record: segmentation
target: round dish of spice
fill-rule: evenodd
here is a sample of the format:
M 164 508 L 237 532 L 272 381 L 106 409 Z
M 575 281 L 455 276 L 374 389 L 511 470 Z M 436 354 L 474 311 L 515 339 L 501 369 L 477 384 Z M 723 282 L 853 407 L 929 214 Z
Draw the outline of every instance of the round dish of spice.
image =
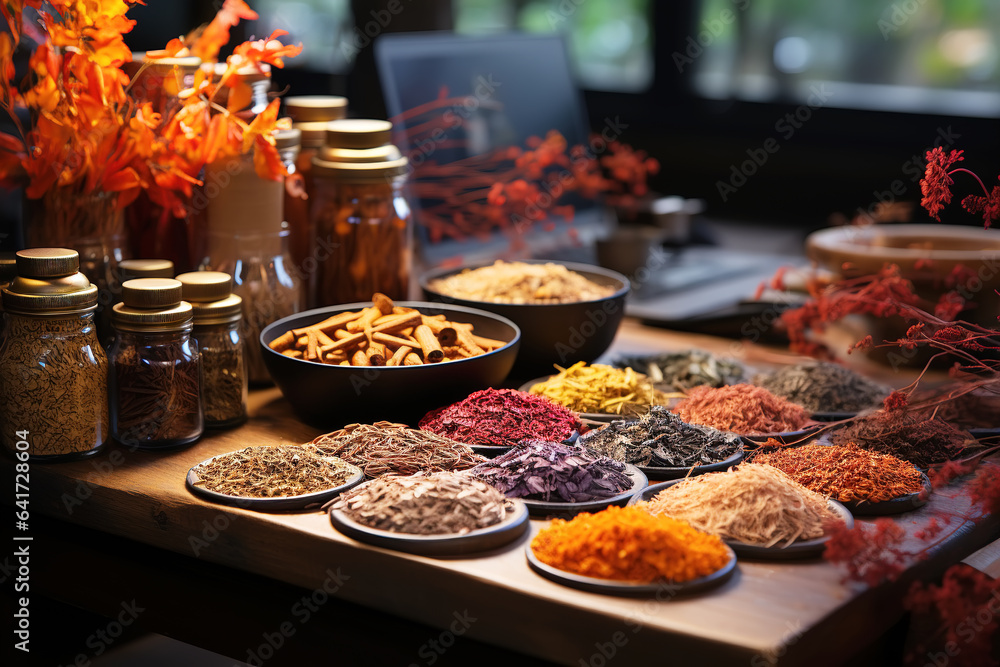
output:
M 764 436 L 773 436 L 782 441 L 802 435 L 808 427 L 815 426 L 807 410 L 783 398 L 776 396 L 764 388 L 746 384 L 738 384 L 715 388 L 704 386 L 696 387 L 689 392 L 672 410 L 686 422 L 708 426 L 725 431 L 730 431 L 756 440 Z
M 901 410 L 881 410 L 859 418 L 830 434 L 829 440 L 835 444 L 855 443 L 866 450 L 891 455 L 910 462 L 920 468 L 926 469 L 932 465 L 956 458 L 978 446 L 971 434 L 941 419 L 924 418 Z
M 440 472 L 402 477 L 383 477 L 365 483 L 338 498 L 330 508 L 331 522 L 338 531 L 352 538 L 375 546 L 428 556 L 456 556 L 494 549 L 520 537 L 528 528 L 528 511 L 522 502 L 505 498 L 498 490 L 465 474 Z
M 486 460 L 483 456 L 477 454 L 467 445 L 430 432 L 411 428 L 403 424 L 382 421 L 374 424 L 351 424 L 340 430 L 316 437 L 307 447 L 313 448 L 323 456 L 336 456 L 360 467 L 369 478 L 385 475 L 410 475 L 420 472 L 460 471 L 470 468 Z
M 597 283 L 561 264 L 551 263 L 506 262 L 497 259 L 492 265 L 475 268 L 467 268 L 458 273 L 428 280 L 427 288 L 449 297 L 472 301 L 511 304 L 545 304 L 593 301 L 611 296 L 617 290 L 613 287 Z
M 548 399 L 513 389 L 490 389 L 475 392 L 459 402 L 427 413 L 419 422 L 418 428 L 471 445 L 479 451 L 492 455 L 503 452 L 525 440 L 540 439 L 561 441 L 571 439 L 582 426 L 574 413 Z
M 336 457 L 326 456 L 302 446 L 281 445 L 277 446 L 255 446 L 213 457 L 193 466 L 189 471 L 186 480 L 187 487 L 192 493 L 213 502 L 249 509 L 267 511 L 301 510 L 314 506 L 318 507 L 340 493 L 363 481 L 364 475 L 360 468 Z
M 681 392 L 703 385 L 717 387 L 745 382 L 747 378 L 747 371 L 743 364 L 735 360 L 719 358 L 705 351 L 693 349 L 689 351 L 642 356 L 624 356 L 615 360 L 614 365 L 620 368 L 630 367 L 639 372 L 646 374 L 655 387 L 665 392 Z
M 560 373 L 549 377 L 536 379 L 522 386 L 521 390 L 545 397 L 552 401 L 580 414 L 581 418 L 607 421 L 617 417 L 642 416 L 652 405 L 665 405 L 671 396 L 655 388 L 647 376 L 630 368 L 621 369 L 601 364 L 586 365 L 583 361 L 566 368 L 556 366 Z
M 497 488 L 508 497 L 519 498 L 525 502 L 533 516 L 572 516 L 581 512 L 597 511 L 612 505 L 625 505 L 635 492 L 645 487 L 648 481 L 645 475 L 634 466 L 590 453 L 583 447 L 543 441 L 527 441 L 496 458 L 481 464 L 470 470 L 469 474 Z
M 812 444 L 760 453 L 754 456 L 753 462 L 775 467 L 806 487 L 841 502 L 855 515 L 877 515 L 902 513 L 924 505 L 930 492 L 930 484 L 926 476 L 910 463 L 889 455 L 875 453 L 862 449 L 852 442 L 845 445 L 820 445 Z
M 785 366 L 770 374 L 755 375 L 753 382 L 776 395 L 787 399 L 801 406 L 819 418 L 846 418 L 866 409 L 878 406 L 885 397 L 891 392 L 891 388 L 879 384 L 840 364 L 825 362 L 816 362 Z
M 570 520 L 555 519 L 535 536 L 526 549 L 529 566 L 542 576 L 561 584 L 592 592 L 621 595 L 644 595 L 666 591 L 674 594 L 689 593 L 720 585 L 734 572 L 736 556 L 718 537 L 696 530 L 685 522 L 651 514 L 635 507 L 610 507 L 594 514 L 581 514 Z
M 827 541 L 826 524 L 839 519 L 849 527 L 853 526 L 852 514 L 842 505 L 806 488 L 778 469 L 765 465 L 744 463 L 733 470 L 666 482 L 651 486 L 635 495 L 630 503 L 652 513 L 686 521 L 696 528 L 720 536 L 738 555 L 766 559 L 804 558 L 821 555 Z
M 653 406 L 649 412 L 638 420 L 617 420 L 597 430 L 591 431 L 580 437 L 578 443 L 593 452 L 622 462 L 634 464 L 650 479 L 674 479 L 686 476 L 690 472 L 696 475 L 725 469 L 740 462 L 744 454 L 743 442 L 738 435 L 699 425 L 688 424 L 662 406 Z

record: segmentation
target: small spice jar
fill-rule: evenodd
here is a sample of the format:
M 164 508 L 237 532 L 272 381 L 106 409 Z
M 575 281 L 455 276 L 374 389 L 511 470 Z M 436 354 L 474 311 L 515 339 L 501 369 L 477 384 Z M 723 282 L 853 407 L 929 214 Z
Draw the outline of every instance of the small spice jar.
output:
M 316 200 L 311 210 L 317 233 L 317 243 L 329 249 L 329 259 L 319 264 L 317 275 L 317 306 L 368 300 L 374 292 L 381 292 L 394 299 L 407 299 L 412 258 L 412 217 L 402 192 L 407 172 L 407 160 L 391 142 L 392 123 L 378 120 L 346 119 L 328 122 L 325 145 L 313 160 L 313 172 L 316 183 Z
M 97 337 L 94 315 L 98 305 L 98 288 L 79 271 L 79 254 L 74 250 L 54 248 L 22 250 L 16 256 L 17 277 L 2 291 L 5 325 L 4 337 L 0 347 L 0 441 L 7 450 L 20 458 L 23 451 L 34 461 L 55 461 L 76 459 L 96 453 L 107 441 L 109 434 L 109 418 L 107 393 L 108 359 Z
M 114 307 L 112 320 L 116 331 L 116 340 L 110 351 L 111 371 L 110 375 L 111 425 L 113 438 L 133 448 L 158 449 L 180 446 L 194 442 L 202 435 L 204 423 L 201 401 L 200 358 L 196 342 L 192 340 L 193 310 L 190 304 L 182 300 L 182 284 L 176 280 L 145 278 L 127 281 L 122 288 L 123 301 Z
M 227 273 L 211 271 L 201 271 L 178 275 L 176 279 L 183 284 L 183 298 L 193 307 L 194 323 L 193 334 L 197 342 L 201 360 L 203 407 L 206 428 L 228 428 L 245 422 L 247 418 L 247 403 L 248 383 L 245 365 L 244 344 L 240 331 L 242 299 L 232 293 L 233 278 Z

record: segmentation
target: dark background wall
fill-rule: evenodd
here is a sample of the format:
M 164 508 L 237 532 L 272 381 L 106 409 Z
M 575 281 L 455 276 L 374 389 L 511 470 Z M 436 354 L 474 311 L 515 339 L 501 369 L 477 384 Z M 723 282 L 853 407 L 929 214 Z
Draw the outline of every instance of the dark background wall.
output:
M 753 102 L 705 99 L 695 92 L 689 73 L 678 71 L 671 58 L 698 29 L 698 2 L 689 0 L 667 2 L 651 2 L 654 64 L 653 84 L 642 93 L 583 91 L 592 127 L 601 127 L 606 117 L 619 116 L 629 124 L 621 139 L 659 158 L 662 168 L 651 184 L 658 192 L 704 198 L 711 216 L 782 223 L 809 229 L 825 226 L 833 212 L 852 216 L 859 209 L 870 209 L 881 200 L 919 201 L 919 160 L 939 137 L 947 137 L 954 147 L 967 149 L 967 165 L 991 180 L 1000 165 L 1000 122 L 996 119 L 827 108 L 818 109 L 791 137 L 780 136 L 775 125 L 800 105 L 796 102 Z M 275 89 L 295 94 L 328 93 L 349 95 L 353 115 L 383 117 L 384 113 L 370 46 L 360 50 L 351 71 L 338 73 L 291 67 L 274 73 Z M 128 41 L 135 50 L 158 48 L 170 38 L 210 19 L 219 3 L 199 0 L 151 0 L 146 7 L 136 6 L 131 14 L 140 22 Z M 395 18 L 385 31 L 449 30 L 454 22 L 451 0 L 408 0 L 407 10 Z M 737 169 L 760 151 L 768 137 L 780 137 L 780 148 L 755 170 L 748 185 L 723 197 L 718 183 L 731 182 Z M 0 249 L 9 250 L 17 241 L 18 195 L 8 195 L 2 202 Z M 385 0 L 351 0 L 353 15 L 363 17 L 385 6 Z M 945 219 L 962 224 L 976 224 L 975 219 L 954 208 Z M 243 24 L 233 31 L 233 43 L 250 35 L 255 26 Z M 927 219 L 918 206 L 914 218 Z

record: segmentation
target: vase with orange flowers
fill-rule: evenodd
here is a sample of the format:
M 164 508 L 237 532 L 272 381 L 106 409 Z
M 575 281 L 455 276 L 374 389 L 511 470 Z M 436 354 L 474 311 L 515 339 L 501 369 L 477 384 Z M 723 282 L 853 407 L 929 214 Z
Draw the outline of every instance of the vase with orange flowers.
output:
M 214 67 L 196 71 L 189 87 L 178 90 L 175 103 L 165 107 L 134 93 L 132 83 L 141 75 L 142 66 L 131 80 L 126 71 L 133 57 L 123 38 L 136 23 L 125 15 L 136 0 L 7 0 L 0 7 L 11 31 L 0 35 L 0 102 L 18 128 L 18 136 L 0 134 L 0 184 L 23 187 L 31 211 L 25 235 L 30 245 L 75 247 L 99 238 L 101 243 L 121 247 L 113 238 L 124 233 L 122 211 L 142 194 L 177 218 L 186 215 L 203 166 L 220 156 L 253 153 L 255 169 L 263 177 L 277 180 L 285 174 L 271 134 L 276 124 L 278 100 L 271 101 L 266 112 L 254 118 L 241 117 L 233 109 L 242 109 L 252 90 L 236 75 L 240 68 L 282 66 L 282 57 L 297 55 L 302 46 L 286 46 L 277 39 L 285 33 L 277 30 L 268 38 L 239 45 L 217 73 L 214 68 L 220 48 L 229 41 L 229 29 L 243 19 L 257 18 L 243 0 L 226 0 L 213 21 L 184 37 L 174 39 L 161 51 L 147 53 L 143 68 L 159 59 L 194 57 Z M 26 35 L 35 43 L 26 77 L 17 85 L 12 56 Z M 114 269 L 106 265 L 90 279 L 107 281 Z M 31 124 L 25 129 L 17 111 L 26 108 Z

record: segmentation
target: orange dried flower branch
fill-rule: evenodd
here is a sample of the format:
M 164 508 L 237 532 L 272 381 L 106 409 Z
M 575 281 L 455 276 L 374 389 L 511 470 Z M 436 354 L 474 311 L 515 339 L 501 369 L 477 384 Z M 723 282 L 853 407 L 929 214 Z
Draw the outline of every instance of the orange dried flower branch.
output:
M 20 136 L 0 135 L 0 185 L 24 185 L 27 198 L 39 199 L 59 187 L 82 196 L 118 192 L 117 205 L 124 208 L 144 189 L 153 201 L 182 216 L 184 197 L 189 197 L 203 167 L 219 157 L 253 151 L 256 170 L 262 177 L 276 179 L 286 174 L 270 132 L 277 126 L 278 101 L 274 99 L 265 111 L 249 121 L 236 114 L 238 101 L 249 99 L 249 89 L 238 73 L 252 67 L 262 72 L 269 66 L 283 67 L 283 58 L 296 56 L 302 48 L 277 41 L 286 32 L 276 31 L 269 38 L 238 45 L 218 79 L 211 69 L 199 70 L 192 88 L 182 91 L 176 103 L 162 113 L 131 95 L 131 82 L 123 68 L 132 58 L 123 38 L 136 23 L 125 16 L 130 7 L 142 0 L 5 0 L 0 6 L 12 34 L 0 34 L 0 103 L 17 124 L 16 106 L 31 110 L 34 125 Z M 172 40 L 164 50 L 147 54 L 150 61 L 166 57 L 195 55 L 211 66 L 229 39 L 229 29 L 241 20 L 258 17 L 242 0 L 226 0 L 213 21 L 185 37 Z M 12 57 L 25 27 L 23 12 L 29 8 L 38 12 L 44 29 L 29 61 L 30 75 L 17 87 Z M 230 88 L 228 108 L 217 104 L 222 88 Z

